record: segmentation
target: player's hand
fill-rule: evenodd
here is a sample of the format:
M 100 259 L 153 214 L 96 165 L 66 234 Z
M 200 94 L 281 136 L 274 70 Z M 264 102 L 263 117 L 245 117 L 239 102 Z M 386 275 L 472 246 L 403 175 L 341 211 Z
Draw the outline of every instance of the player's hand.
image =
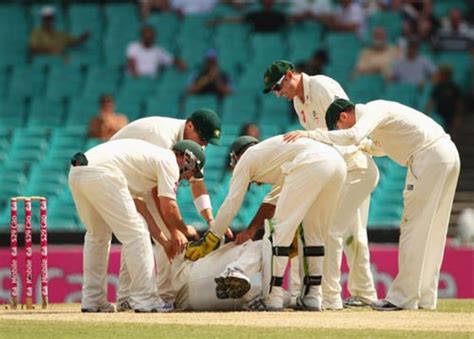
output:
M 177 253 L 175 252 L 174 251 L 171 241 L 168 240 L 163 244 L 162 245 L 165 252 L 167 256 L 169 261 L 170 261 L 175 257 Z
M 235 242 L 240 245 L 241 244 L 251 239 L 252 239 L 256 232 L 253 228 L 249 228 L 244 231 L 240 233 L 236 236 Z
M 225 235 L 229 240 L 233 240 L 234 239 L 234 235 L 231 229 L 229 228 L 228 228 L 225 233 Z
M 201 237 L 200 236 L 198 232 L 195 228 L 195 227 L 191 225 L 186 225 L 187 229 L 186 236 L 188 237 L 195 238 L 193 239 L 197 240 Z
M 179 254 L 184 251 L 188 242 L 187 238 L 186 237 L 182 232 L 178 230 L 174 230 L 173 232 L 172 230 L 170 237 L 170 241 L 172 249 L 172 251 L 174 255 Z
M 300 138 L 305 137 L 306 135 L 306 131 L 298 130 L 296 131 L 289 132 L 285 134 L 284 133 L 283 140 L 286 142 L 293 142 Z

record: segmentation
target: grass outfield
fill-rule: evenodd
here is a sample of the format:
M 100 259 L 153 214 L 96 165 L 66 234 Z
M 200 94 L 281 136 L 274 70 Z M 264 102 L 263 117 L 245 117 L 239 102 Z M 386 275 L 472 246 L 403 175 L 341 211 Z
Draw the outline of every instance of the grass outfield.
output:
M 365 338 L 396 338 L 412 336 L 427 338 L 474 338 L 474 300 L 441 300 L 437 311 L 418 311 L 376 312 L 366 308 L 329 312 L 296 312 L 292 311 L 279 313 L 264 312 L 260 313 L 240 312 L 218 313 L 193 313 L 181 312 L 166 314 L 143 314 L 125 313 L 103 314 L 83 314 L 79 312 L 79 304 L 50 305 L 49 310 L 21 311 L 0 310 L 0 338 L 92 338 L 126 337 L 147 338 L 151 337 L 180 338 L 232 338 L 237 337 L 256 338 L 301 338 L 313 337 L 336 338 L 342 337 Z

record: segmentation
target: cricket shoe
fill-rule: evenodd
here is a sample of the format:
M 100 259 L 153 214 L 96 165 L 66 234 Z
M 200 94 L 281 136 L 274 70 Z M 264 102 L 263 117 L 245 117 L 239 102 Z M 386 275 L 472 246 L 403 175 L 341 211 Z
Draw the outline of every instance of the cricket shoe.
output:
M 129 312 L 133 311 L 133 307 L 131 305 L 129 300 L 126 300 L 122 302 L 117 304 L 116 307 L 117 312 Z
M 84 313 L 113 313 L 116 311 L 115 306 L 109 303 L 108 303 L 98 307 L 85 307 L 81 308 L 81 312 Z
M 295 310 L 308 311 L 318 312 L 323 310 L 322 309 L 320 298 L 317 298 L 309 296 L 304 296 L 306 297 L 301 297 L 297 298 Z
M 373 302 L 368 299 L 362 297 L 356 296 L 351 296 L 343 301 L 344 308 L 345 306 L 346 308 L 353 307 L 364 307 L 371 306 Z
M 379 311 L 396 311 L 401 310 L 403 309 L 393 304 L 386 300 L 379 300 L 374 302 L 371 305 L 372 309 Z
M 137 313 L 165 313 L 170 312 L 174 310 L 174 306 L 170 303 L 168 303 L 162 300 L 160 300 L 157 304 L 151 307 L 143 308 L 144 307 L 134 308 L 134 312 Z
M 231 267 L 233 268 L 228 268 L 219 276 L 215 278 L 216 286 L 216 297 L 219 299 L 228 299 L 226 298 L 237 299 L 242 298 L 251 288 L 250 280 L 244 273 L 241 269 L 236 267 Z
M 244 310 L 254 312 L 279 312 L 284 311 L 284 310 L 283 306 L 268 304 L 267 305 L 267 301 L 260 297 L 258 297 L 248 302 L 243 308 Z

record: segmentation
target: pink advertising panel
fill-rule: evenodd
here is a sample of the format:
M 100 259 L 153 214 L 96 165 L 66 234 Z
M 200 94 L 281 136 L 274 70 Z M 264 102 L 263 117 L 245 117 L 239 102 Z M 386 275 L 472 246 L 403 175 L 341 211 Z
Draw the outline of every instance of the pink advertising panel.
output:
M 82 246 L 49 246 L 49 297 L 50 303 L 79 302 L 81 298 L 82 270 Z M 439 296 L 445 298 L 474 298 L 474 249 L 466 247 L 453 248 L 446 248 L 439 288 Z M 397 261 L 398 247 L 391 245 L 371 245 L 371 255 L 372 269 L 380 298 L 384 296 L 397 271 Z M 0 253 L 0 304 L 10 302 L 10 248 L 1 248 Z M 117 290 L 120 255 L 119 247 L 112 247 L 109 263 L 109 300 L 113 301 Z M 40 303 L 41 297 L 40 293 L 41 289 L 39 248 L 35 245 L 33 257 L 33 275 L 34 297 L 35 303 Z M 24 264 L 25 260 L 23 248 L 19 248 L 18 258 L 19 264 L 18 295 L 23 297 L 24 279 Z M 344 288 L 344 296 L 347 296 L 346 282 L 347 278 L 347 265 L 344 260 L 342 277 Z

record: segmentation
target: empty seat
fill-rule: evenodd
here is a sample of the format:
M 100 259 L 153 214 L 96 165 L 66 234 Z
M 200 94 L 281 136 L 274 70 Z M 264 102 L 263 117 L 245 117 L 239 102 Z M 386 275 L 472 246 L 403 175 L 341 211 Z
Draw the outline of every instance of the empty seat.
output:
M 38 67 L 30 66 L 16 66 L 13 70 L 11 77 L 9 89 L 9 97 L 15 99 L 22 99 L 30 97 L 37 96 L 41 95 L 42 90 L 44 87 L 44 73 L 42 69 Z
M 41 97 L 42 98 L 34 98 L 31 103 L 30 113 L 27 124 L 28 127 L 58 127 L 63 124 L 64 112 L 63 102 L 59 100 L 49 99 Z

